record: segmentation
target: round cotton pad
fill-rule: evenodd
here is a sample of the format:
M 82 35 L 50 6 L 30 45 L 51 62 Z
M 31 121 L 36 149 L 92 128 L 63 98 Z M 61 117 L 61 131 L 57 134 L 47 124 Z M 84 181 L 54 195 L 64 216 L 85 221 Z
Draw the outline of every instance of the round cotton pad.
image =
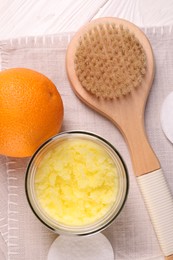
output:
M 173 92 L 171 92 L 166 98 L 163 103 L 161 111 L 161 122 L 162 128 L 165 134 L 169 141 L 173 143 Z
M 90 236 L 84 237 L 76 237 L 66 236 L 60 235 L 62 236 L 57 237 L 50 247 L 48 255 L 47 260 L 68 260 L 66 259 L 75 260 L 93 260 L 97 259 L 102 260 L 112 260 L 114 259 L 114 255 L 112 247 L 109 241 L 103 234 L 99 233 L 98 234 Z

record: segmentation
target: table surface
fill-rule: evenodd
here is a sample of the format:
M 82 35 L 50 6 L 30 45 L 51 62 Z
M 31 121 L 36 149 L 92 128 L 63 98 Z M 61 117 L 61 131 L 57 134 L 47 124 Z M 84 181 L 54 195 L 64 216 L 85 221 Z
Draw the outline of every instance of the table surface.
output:
M 86 22 L 98 17 L 109 16 L 124 18 L 142 27 L 156 26 L 173 25 L 173 0 L 159 0 L 155 1 L 145 0 L 78 0 L 66 0 L 62 1 L 50 0 L 49 1 L 45 0 L 0 0 L 0 40 L 15 37 L 35 35 L 55 34 L 61 32 L 66 32 L 75 31 Z

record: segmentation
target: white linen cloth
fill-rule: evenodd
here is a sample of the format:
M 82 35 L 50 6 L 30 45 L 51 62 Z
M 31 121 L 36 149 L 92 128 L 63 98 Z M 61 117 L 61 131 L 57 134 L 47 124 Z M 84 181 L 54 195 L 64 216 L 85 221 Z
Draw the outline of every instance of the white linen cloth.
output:
M 134 175 L 127 147 L 121 135 L 114 125 L 106 119 L 94 111 L 89 108 L 76 97 L 71 88 L 66 74 L 65 63 L 65 56 L 67 47 L 72 35 L 71 33 L 40 37 L 32 37 L 8 40 L 0 42 L 2 66 L 2 69 L 17 67 L 25 67 L 34 69 L 44 74 L 52 80 L 58 88 L 63 100 L 65 112 L 62 131 L 71 130 L 83 130 L 95 132 L 103 137 L 113 144 L 125 160 L 128 169 L 130 180 L 130 186 L 128 198 L 124 209 L 111 226 L 103 232 L 111 242 L 114 252 L 116 260 L 161 260 L 163 257 L 161 252 L 137 185 Z M 44 260 L 47 258 L 48 250 L 56 235 L 47 229 L 35 216 L 32 212 L 26 200 L 24 182 L 25 176 L 25 172 L 29 158 L 21 159 L 0 156 L 0 230 L 3 243 L 0 239 L 0 248 L 4 259 L 13 260 Z M 166 177 L 173 193 L 173 163 L 172 156 L 173 148 L 162 132 L 160 122 L 160 109 L 165 97 L 173 90 L 173 31 L 171 27 L 145 29 L 145 32 L 149 38 L 155 55 L 156 73 L 154 83 L 147 104 L 145 118 L 148 137 L 160 161 Z

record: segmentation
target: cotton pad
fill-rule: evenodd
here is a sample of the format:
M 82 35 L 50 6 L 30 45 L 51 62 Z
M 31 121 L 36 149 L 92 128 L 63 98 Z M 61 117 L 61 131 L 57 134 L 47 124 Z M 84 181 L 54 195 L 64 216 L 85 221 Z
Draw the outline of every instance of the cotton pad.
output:
M 98 234 L 85 237 L 77 237 L 65 236 L 61 235 L 55 239 L 50 248 L 48 255 L 47 260 L 97 260 L 95 259 L 102 260 L 114 260 L 114 255 L 112 247 L 109 241 L 103 234 L 99 233 Z
M 171 92 L 166 98 L 163 103 L 161 111 L 161 118 L 160 116 L 162 128 L 165 134 L 169 141 L 173 143 L 173 92 Z

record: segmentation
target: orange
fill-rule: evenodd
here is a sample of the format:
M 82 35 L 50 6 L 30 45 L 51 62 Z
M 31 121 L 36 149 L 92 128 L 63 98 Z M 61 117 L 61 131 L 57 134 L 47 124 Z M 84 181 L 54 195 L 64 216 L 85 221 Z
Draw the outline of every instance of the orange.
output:
M 42 143 L 60 131 L 63 119 L 63 105 L 61 97 L 58 91 L 52 81 L 42 74 L 30 69 L 22 68 L 13 68 L 15 69 L 10 69 L 0 72 L 0 153 L 4 155 L 15 157 L 26 157 L 31 156 Z

